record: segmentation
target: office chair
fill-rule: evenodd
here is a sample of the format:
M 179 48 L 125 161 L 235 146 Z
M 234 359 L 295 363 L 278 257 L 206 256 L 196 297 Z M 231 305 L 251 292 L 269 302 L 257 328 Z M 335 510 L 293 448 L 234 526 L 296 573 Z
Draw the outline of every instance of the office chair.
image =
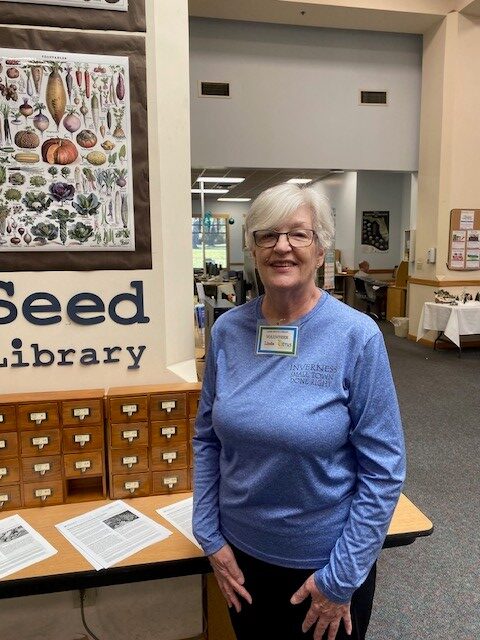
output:
M 364 303 L 366 307 L 365 312 L 374 319 L 378 321 L 379 319 L 378 314 L 373 311 L 372 308 L 376 303 L 376 293 L 370 285 L 367 290 L 365 279 L 364 281 L 362 278 L 354 278 L 355 296 L 358 300 L 360 300 Z

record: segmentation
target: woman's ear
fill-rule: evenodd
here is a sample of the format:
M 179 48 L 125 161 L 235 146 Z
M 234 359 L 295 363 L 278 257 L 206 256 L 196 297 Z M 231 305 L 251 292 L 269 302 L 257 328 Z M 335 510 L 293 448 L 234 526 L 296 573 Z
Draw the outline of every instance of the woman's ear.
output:
M 323 248 L 320 248 L 317 257 L 317 268 L 321 267 L 323 265 L 324 261 L 325 254 Z

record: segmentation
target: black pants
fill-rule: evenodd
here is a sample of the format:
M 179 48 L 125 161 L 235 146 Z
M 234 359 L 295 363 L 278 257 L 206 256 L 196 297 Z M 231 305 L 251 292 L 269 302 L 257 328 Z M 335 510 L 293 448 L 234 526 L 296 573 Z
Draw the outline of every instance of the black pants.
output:
M 290 599 L 293 594 L 315 570 L 309 570 L 284 568 L 255 559 L 231 545 L 238 563 L 245 577 L 245 587 L 252 597 L 253 601 L 252 606 L 241 599 L 242 609 L 239 615 L 232 606 L 229 610 L 237 640 L 308 640 L 313 638 L 315 624 L 305 635 L 301 629 L 302 623 L 309 608 L 311 600 L 309 596 L 302 604 L 294 605 L 290 604 Z M 370 618 L 375 588 L 376 568 L 375 564 L 363 585 L 356 590 L 351 600 L 352 635 L 347 636 L 342 621 L 335 640 L 364 640 Z

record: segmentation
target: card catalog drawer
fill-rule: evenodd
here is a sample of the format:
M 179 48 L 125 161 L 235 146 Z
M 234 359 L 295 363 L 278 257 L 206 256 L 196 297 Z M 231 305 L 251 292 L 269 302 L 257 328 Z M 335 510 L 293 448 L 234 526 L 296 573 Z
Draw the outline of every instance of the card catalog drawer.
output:
M 18 436 L 16 432 L 12 431 L 2 432 L 0 429 L 0 460 L 7 457 L 11 457 L 18 456 Z
M 20 485 L 14 485 L 8 486 L 0 486 L 0 512 L 7 510 L 15 509 L 21 507 L 21 502 Z
M 148 473 L 140 473 L 122 474 L 113 476 L 113 484 L 111 497 L 115 499 L 137 497 L 150 495 L 150 474 Z
M 189 392 L 188 395 L 188 415 L 191 417 L 195 417 L 197 413 L 200 397 L 200 392 Z
M 21 460 L 23 476 L 23 481 L 26 482 L 45 481 L 61 479 L 62 475 L 61 468 L 61 456 L 51 456 L 43 455 L 43 456 L 28 458 L 24 458 Z
M 103 401 L 100 399 L 96 399 L 67 401 L 61 402 L 63 425 L 80 425 L 101 424 L 103 421 Z
M 188 437 L 187 420 L 171 420 L 173 421 L 152 422 L 150 427 L 151 435 L 151 446 L 166 446 L 170 443 L 179 442 L 186 442 Z
M 18 405 L 18 424 L 20 429 L 33 429 L 46 428 L 46 429 L 60 425 L 58 408 L 57 403 L 53 402 L 41 403 L 35 403 Z
M 147 396 L 125 396 L 127 397 L 115 398 L 109 398 L 110 417 L 110 423 L 128 423 L 146 421 L 148 420 L 148 409 Z
M 141 446 L 147 446 L 149 441 L 149 430 L 148 423 L 132 423 L 127 425 L 121 424 L 110 424 L 110 432 L 111 446 L 114 448 L 121 448 Z
M 148 451 L 147 447 L 137 447 L 133 448 L 127 449 L 110 450 L 111 462 L 111 471 L 113 474 L 122 473 L 136 473 L 144 471 L 148 471 L 149 467 L 148 455 Z
M 84 451 L 98 450 L 102 449 L 104 444 L 103 425 L 90 425 L 86 424 L 81 426 L 64 428 L 62 433 L 63 449 L 64 453 L 70 453 Z
M 182 491 L 187 491 L 189 488 L 189 478 L 187 469 L 172 470 L 169 471 L 157 472 L 152 473 L 153 494 L 159 494 L 172 493 Z
M 54 505 L 63 503 L 63 483 L 59 480 L 55 480 L 48 482 L 40 482 L 24 483 L 23 487 L 24 495 L 24 507 L 33 507 Z
M 65 477 L 70 478 L 83 477 L 95 475 L 102 475 L 103 471 L 103 456 L 101 451 L 94 451 L 90 452 L 86 451 L 81 453 L 67 454 L 63 455 Z
M 0 405 L 0 431 L 7 431 L 16 430 L 16 422 L 15 407 L 12 405 Z
M 165 447 L 152 447 L 151 452 L 151 469 L 156 471 L 172 469 L 178 469 L 187 468 L 188 464 L 187 455 L 187 443 L 180 443 L 176 446 L 172 445 Z
M 25 431 L 20 433 L 20 437 L 21 455 L 46 455 L 59 454 L 61 450 L 61 437 L 59 429 L 42 430 L 32 431 Z
M 186 393 L 165 393 L 163 394 L 154 394 L 150 396 L 150 420 L 168 420 L 186 417 Z
M 4 459 L 0 460 L 0 486 L 5 485 L 9 485 L 20 481 L 20 467 L 19 463 L 18 458 L 13 458 L 9 459 Z

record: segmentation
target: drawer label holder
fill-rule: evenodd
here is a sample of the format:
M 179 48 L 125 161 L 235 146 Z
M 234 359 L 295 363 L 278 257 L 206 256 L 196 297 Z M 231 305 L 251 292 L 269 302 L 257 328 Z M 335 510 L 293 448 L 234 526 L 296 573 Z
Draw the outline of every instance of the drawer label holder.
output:
M 34 472 L 39 473 L 43 476 L 46 472 L 51 470 L 51 466 L 50 463 L 37 463 L 39 464 L 34 464 Z
M 90 408 L 86 407 L 82 408 L 74 408 L 73 411 L 73 417 L 79 418 L 79 420 L 84 420 L 86 416 L 87 417 L 90 416 Z
M 167 411 L 165 412 L 169 413 L 174 409 L 176 408 L 176 401 L 162 401 L 161 404 L 161 409 Z
M 176 460 L 177 458 L 177 452 L 164 452 L 162 455 L 162 460 L 168 462 L 168 464 L 171 464 L 173 460 Z
M 133 467 L 133 465 L 138 463 L 138 457 L 136 456 L 127 456 L 122 458 L 122 464 L 127 466 L 129 469 Z
M 0 478 L 1 478 L 8 475 L 8 469 L 5 467 L 1 467 L 0 470 Z
M 75 434 L 74 437 L 74 441 L 75 443 L 80 445 L 80 447 L 84 447 L 87 442 L 90 442 L 91 439 L 90 434 Z
M 138 412 L 138 405 L 136 404 L 130 404 L 128 405 L 122 405 L 122 413 L 127 414 L 130 418 L 133 414 Z
M 0 414 L 0 423 L 3 423 L 4 421 L 4 414 Z
M 84 460 L 80 461 L 76 461 L 75 464 L 75 469 L 77 470 L 81 470 L 82 473 L 84 473 L 89 469 L 91 468 L 91 461 L 89 460 Z
M 35 497 L 39 498 L 43 501 L 45 501 L 47 497 L 51 496 L 53 492 L 51 488 L 43 488 L 41 489 L 36 489 L 34 493 Z
M 2 508 L 5 503 L 9 501 L 9 495 L 7 494 L 0 494 L 0 508 Z
M 31 441 L 33 446 L 37 446 L 39 450 L 43 449 L 45 445 L 49 445 L 49 437 L 47 436 L 43 436 L 41 437 L 33 437 Z
M 169 439 L 174 435 L 176 435 L 177 430 L 177 426 L 171 426 L 169 427 L 162 427 L 161 430 L 161 435 L 166 436 L 167 439 Z
M 130 443 L 135 439 L 139 437 L 138 430 L 129 430 L 127 431 L 123 431 L 122 434 L 122 439 L 126 439 Z
M 6 441 L 4 440 L 0 440 L 0 449 L 5 448 L 6 448 Z
M 169 489 L 171 489 L 178 483 L 178 479 L 177 476 L 172 476 L 170 477 L 165 477 L 163 480 L 163 484 L 167 486 L 168 486 Z
M 47 420 L 48 414 L 47 416 L 47 412 L 33 412 L 29 414 L 30 421 L 34 422 L 38 425 L 40 425 L 43 421 Z
M 135 490 L 139 489 L 140 485 L 139 481 L 128 481 L 124 483 L 124 486 L 125 490 L 130 491 L 130 493 L 134 493 L 136 491 Z

